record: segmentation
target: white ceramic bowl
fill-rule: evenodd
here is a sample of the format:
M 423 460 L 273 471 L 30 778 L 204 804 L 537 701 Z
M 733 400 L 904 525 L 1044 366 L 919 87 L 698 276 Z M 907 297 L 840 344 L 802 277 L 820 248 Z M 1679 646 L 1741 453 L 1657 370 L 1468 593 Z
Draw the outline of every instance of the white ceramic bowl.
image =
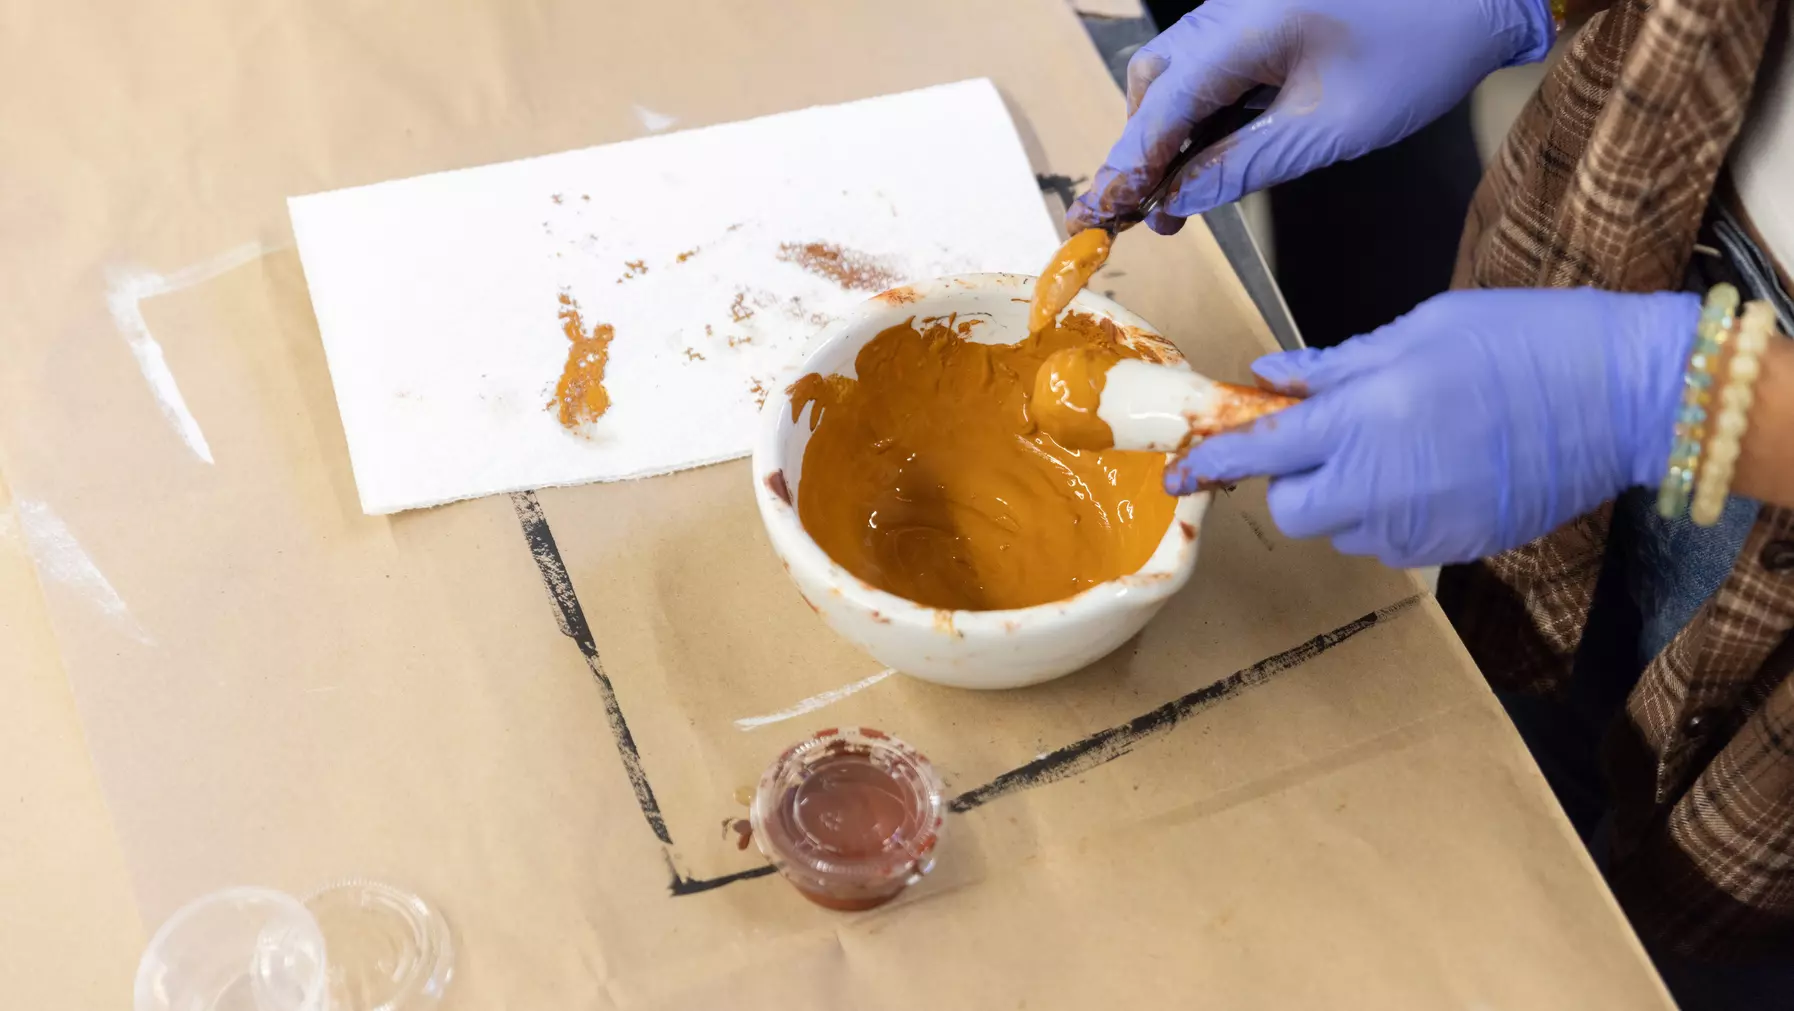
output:
M 752 458 L 756 497 L 770 540 L 805 600 L 837 632 L 889 667 L 930 681 L 967 688 L 1006 688 L 1038 683 L 1075 671 L 1112 651 L 1133 636 L 1190 577 L 1197 555 L 1197 531 L 1211 497 L 1206 493 L 1183 497 L 1160 545 L 1140 570 L 1060 601 L 1019 609 L 992 611 L 950 611 L 924 606 L 872 587 L 834 562 L 803 529 L 794 503 L 803 495 L 802 457 L 810 436 L 808 412 L 794 424 L 786 388 L 799 376 L 812 372 L 853 376 L 856 353 L 878 333 L 909 318 L 978 313 L 986 323 L 971 330 L 972 339 L 987 343 L 1010 343 L 1025 337 L 1033 276 L 972 273 L 890 290 L 872 298 L 814 338 L 800 363 L 783 376 L 763 411 Z M 1115 322 L 1131 343 L 1154 345 L 1161 357 L 1182 362 L 1182 355 L 1142 319 L 1108 299 L 1085 290 L 1070 308 Z

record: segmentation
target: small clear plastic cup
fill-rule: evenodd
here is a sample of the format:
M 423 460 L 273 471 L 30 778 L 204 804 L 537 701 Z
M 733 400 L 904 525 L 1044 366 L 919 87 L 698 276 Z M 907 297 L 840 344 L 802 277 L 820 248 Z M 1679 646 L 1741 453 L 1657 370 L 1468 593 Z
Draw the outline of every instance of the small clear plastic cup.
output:
M 304 905 L 315 916 L 327 941 L 329 1011 L 418 1011 L 436 1006 L 452 978 L 455 951 L 445 918 L 419 896 L 379 882 L 351 879 L 330 884 L 309 896 Z
M 929 761 L 911 746 L 871 728 L 828 728 L 786 750 L 763 774 L 749 812 L 756 844 L 782 875 L 811 901 L 830 909 L 852 911 L 869 909 L 889 901 L 932 868 L 945 812 L 944 787 Z

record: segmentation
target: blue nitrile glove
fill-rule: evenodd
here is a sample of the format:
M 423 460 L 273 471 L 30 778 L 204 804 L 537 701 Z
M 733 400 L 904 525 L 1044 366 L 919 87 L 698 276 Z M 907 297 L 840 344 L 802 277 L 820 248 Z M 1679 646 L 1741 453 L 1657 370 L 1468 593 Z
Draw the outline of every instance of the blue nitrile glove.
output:
M 1393 143 L 1444 114 L 1496 68 L 1543 59 L 1555 36 L 1547 0 L 1209 0 L 1136 52 L 1128 67 L 1128 123 L 1089 188 L 1068 213 L 1069 230 L 1110 226 L 1116 217 L 1133 212 L 1163 179 L 1168 165 L 1196 124 L 1259 85 L 1281 85 L 1281 94 L 1258 121 L 1188 163 L 1177 190 L 1145 223 L 1157 232 L 1174 233 L 1186 218 L 1265 187 Z
M 1596 507 L 1630 486 L 1657 486 L 1667 466 L 1686 364 L 1701 310 L 1694 294 L 1616 294 L 1589 289 L 1457 291 L 1434 298 L 1384 328 L 1331 349 L 1275 353 L 1254 363 L 1254 371 L 1270 385 L 1310 399 L 1260 421 L 1249 431 L 1212 436 L 1167 470 L 1167 490 L 1183 495 L 1201 483 L 1270 475 L 1268 502 L 1275 523 L 1291 538 L 1327 536 L 1342 553 L 1376 556 L 1389 566 L 1408 567 L 1469 561 L 1519 546 Z

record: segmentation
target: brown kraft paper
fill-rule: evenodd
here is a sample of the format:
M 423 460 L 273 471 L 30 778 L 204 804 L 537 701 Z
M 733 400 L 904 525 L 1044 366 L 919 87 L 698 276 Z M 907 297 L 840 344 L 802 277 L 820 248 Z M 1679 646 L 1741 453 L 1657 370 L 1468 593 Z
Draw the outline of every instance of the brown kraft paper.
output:
M 1409 576 L 1276 535 L 1255 485 L 1220 498 L 1205 523 L 1196 578 L 1134 642 L 1085 672 L 1033 689 L 979 695 L 890 675 L 831 706 L 775 723 L 752 722 L 881 671 L 819 624 L 786 581 L 758 525 L 744 461 L 649 480 L 546 491 L 373 519 L 359 512 L 340 423 L 282 201 L 298 194 L 641 136 L 650 112 L 681 128 L 987 75 L 1009 100 L 1051 206 L 1101 159 L 1122 120 L 1122 99 L 1060 0 L 919 1 L 901 5 L 714 3 L 678 11 L 627 3 L 287 4 L 256 0 L 127 5 L 12 3 L 0 17 L 0 235 L 0 464 L 10 507 L 0 514 L 0 741 L 11 797 L 0 820 L 0 988 L 38 1006 L 121 1006 L 146 932 L 195 895 L 245 882 L 302 892 L 344 874 L 385 878 L 433 898 L 453 922 L 460 957 L 447 1008 L 1069 1007 L 1177 1001 L 1219 1007 L 1667 1007 L 1660 985 L 1526 754 L 1434 605 Z M 907 738 L 936 762 L 954 799 L 936 873 L 880 911 L 846 916 L 810 905 L 738 845 L 739 794 L 790 739 L 834 723 L 874 725 Z M 1130 232 L 1093 283 L 1164 329 L 1205 375 L 1239 380 L 1271 340 L 1205 229 L 1171 239 Z M 144 333 L 153 339 L 206 450 L 146 379 Z

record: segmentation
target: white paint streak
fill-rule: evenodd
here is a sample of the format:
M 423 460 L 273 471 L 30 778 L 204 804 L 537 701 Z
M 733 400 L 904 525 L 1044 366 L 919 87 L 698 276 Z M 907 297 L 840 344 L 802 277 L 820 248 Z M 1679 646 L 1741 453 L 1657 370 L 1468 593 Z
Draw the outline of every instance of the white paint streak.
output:
M 870 687 L 896 673 L 895 668 L 887 668 L 875 674 L 856 682 L 809 697 L 787 709 L 763 716 L 741 718 L 734 721 L 738 729 L 745 732 L 754 730 L 767 725 L 788 720 L 830 705 L 866 688 Z
M 141 300 L 167 294 L 211 279 L 254 260 L 271 251 L 258 242 L 251 242 L 165 275 L 138 269 L 118 270 L 111 274 L 106 295 L 108 309 L 118 330 L 124 336 L 162 412 L 189 448 L 203 461 L 211 465 L 214 460 L 205 436 L 187 405 L 160 346 L 151 333 L 141 308 Z
M 633 110 L 638 120 L 645 129 L 651 132 L 661 132 L 673 126 L 677 121 L 676 117 L 657 112 L 640 105 L 634 105 Z
M 63 521 L 46 503 L 19 499 L 14 507 L 27 549 L 43 582 L 61 584 L 78 592 L 139 642 L 147 644 L 153 642 L 131 615 L 126 604 Z

